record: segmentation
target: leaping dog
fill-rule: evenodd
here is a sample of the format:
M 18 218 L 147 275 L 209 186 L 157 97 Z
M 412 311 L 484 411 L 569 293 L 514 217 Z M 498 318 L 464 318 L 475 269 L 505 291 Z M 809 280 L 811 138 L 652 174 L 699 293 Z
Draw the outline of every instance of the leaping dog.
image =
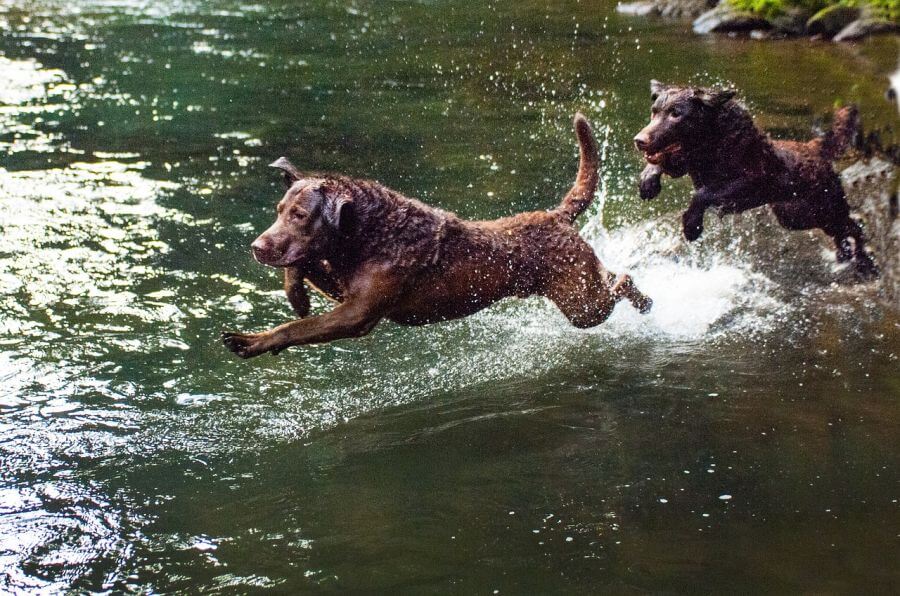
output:
M 641 175 L 640 192 L 642 199 L 652 199 L 660 193 L 662 173 L 672 177 L 690 175 L 695 189 L 691 203 L 683 214 L 683 232 L 688 241 L 694 241 L 702 234 L 704 212 L 711 207 L 718 207 L 721 213 L 736 213 L 768 204 L 783 227 L 793 230 L 820 229 L 833 238 L 839 262 L 854 260 L 858 273 L 865 278 L 877 277 L 877 268 L 865 248 L 865 239 L 860 225 L 853 219 L 839 178 L 831 165 L 846 149 L 858 127 L 858 113 L 853 106 L 836 111 L 830 132 L 806 142 L 773 141 L 756 128 L 748 111 L 734 99 L 735 91 L 676 86 L 651 81 L 651 122 L 633 139 L 648 163 Z
M 253 255 L 262 264 L 283 268 L 287 297 L 299 319 L 259 333 L 223 333 L 223 343 L 240 357 L 247 358 L 289 347 L 367 335 L 383 318 L 405 325 L 419 325 L 468 316 L 503 298 L 541 295 L 553 301 L 574 326 L 584 328 L 598 325 L 609 317 L 616 303 L 624 297 L 643 313 L 649 311 L 652 301 L 640 292 L 628 275 L 616 276 L 606 269 L 572 224 L 591 202 L 598 184 L 599 152 L 588 121 L 578 113 L 574 123 L 580 147 L 580 164 L 576 181 L 559 206 L 549 211 L 525 213 L 492 221 L 469 221 L 409 198 L 372 181 L 340 176 L 303 174 L 284 157 L 271 164 L 282 171 L 288 188 L 277 206 L 277 221 L 251 244 Z M 306 284 L 339 303 L 332 311 L 311 317 Z

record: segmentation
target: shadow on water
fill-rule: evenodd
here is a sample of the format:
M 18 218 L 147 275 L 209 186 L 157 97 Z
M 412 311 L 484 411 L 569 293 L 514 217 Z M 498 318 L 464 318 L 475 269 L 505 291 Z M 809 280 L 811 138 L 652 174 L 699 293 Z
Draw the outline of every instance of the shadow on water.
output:
M 549 592 L 738 590 L 897 591 L 897 483 L 898 314 L 873 285 L 850 284 L 820 234 L 785 232 L 764 212 L 708 222 L 703 240 L 690 246 L 679 239 L 677 211 L 689 188 L 673 183 L 656 203 L 641 203 L 633 186 L 640 165 L 629 140 L 645 119 L 648 78 L 733 82 L 744 90 L 761 123 L 782 136 L 802 137 L 837 99 L 861 104 L 869 128 L 887 129 L 895 117 L 878 81 L 895 67 L 896 45 L 886 38 L 851 49 L 822 44 L 694 39 L 679 25 L 624 20 L 609 3 L 498 3 L 476 8 L 454 4 L 294 3 L 88 2 L 78 5 L 9 2 L 0 7 L 0 148 L 0 410 L 0 590 L 38 590 L 371 589 Z M 282 153 L 309 167 L 367 175 L 471 218 L 553 206 L 574 176 L 575 153 L 568 122 L 574 109 L 584 109 L 606 134 L 603 190 L 582 231 L 610 269 L 631 272 L 656 304 L 648 317 L 620 305 L 607 325 L 579 332 L 543 300 L 506 301 L 469 319 L 413 329 L 384 324 L 367 337 L 239 363 L 216 343 L 221 328 L 262 329 L 290 316 L 275 273 L 252 263 L 246 245 L 269 220 L 279 185 L 264 165 Z

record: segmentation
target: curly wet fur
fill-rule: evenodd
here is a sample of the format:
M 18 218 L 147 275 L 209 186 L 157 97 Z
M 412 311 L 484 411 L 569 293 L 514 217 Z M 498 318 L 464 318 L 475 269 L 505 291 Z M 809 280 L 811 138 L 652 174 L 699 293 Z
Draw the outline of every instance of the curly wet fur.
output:
M 652 301 L 638 291 L 629 275 L 616 276 L 606 270 L 572 224 L 589 205 L 597 188 L 599 159 L 596 142 L 585 118 L 579 114 L 574 121 L 580 149 L 579 173 L 573 186 L 558 207 L 549 211 L 524 213 L 491 221 L 469 221 L 400 194 L 376 182 L 341 176 L 303 175 L 283 158 L 272 164 L 283 171 L 290 187 L 278 207 L 277 221 L 252 244 L 254 255 L 263 263 L 285 267 L 285 291 L 299 319 L 258 334 L 225 333 L 222 338 L 228 349 L 245 358 L 294 346 L 367 334 L 383 317 L 404 325 L 417 325 L 462 317 L 476 312 L 505 297 L 542 295 L 554 302 L 575 327 L 590 327 L 605 321 L 619 300 L 625 298 L 644 313 L 649 310 Z M 306 283 L 339 303 L 335 309 L 320 316 L 308 317 L 310 306 Z
M 836 112 L 831 130 L 824 135 L 805 142 L 772 140 L 756 127 L 749 112 L 727 91 L 669 86 L 654 82 L 651 86 L 654 101 L 651 122 L 635 138 L 635 143 L 649 160 L 640 178 L 641 198 L 652 198 L 659 193 L 661 174 L 677 177 L 687 174 L 691 177 L 695 190 L 692 202 L 683 215 L 683 232 L 689 241 L 702 235 L 704 210 L 714 206 L 722 213 L 734 213 L 769 204 L 781 225 L 792 230 L 819 228 L 834 239 L 839 261 L 854 259 L 858 270 L 865 278 L 877 275 L 877 269 L 867 252 L 861 227 L 852 218 L 840 181 L 831 164 L 846 149 L 857 129 L 858 115 L 855 107 L 846 107 Z

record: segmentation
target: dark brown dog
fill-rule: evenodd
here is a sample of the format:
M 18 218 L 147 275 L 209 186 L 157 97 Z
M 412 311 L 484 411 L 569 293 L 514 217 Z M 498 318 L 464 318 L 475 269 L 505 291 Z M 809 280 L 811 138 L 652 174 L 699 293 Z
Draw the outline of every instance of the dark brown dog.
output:
M 769 204 L 781 225 L 792 230 L 819 228 L 834 239 L 839 262 L 854 259 L 859 273 L 865 277 L 877 276 L 877 269 L 865 249 L 862 229 L 851 217 L 843 189 L 831 162 L 843 153 L 857 129 L 858 117 L 855 107 L 846 107 L 836 112 L 831 131 L 808 142 L 772 141 L 756 128 L 747 110 L 734 100 L 735 91 L 671 86 L 651 81 L 651 121 L 634 139 L 636 147 L 643 152 L 648 163 L 641 175 L 640 189 L 642 198 L 651 199 L 660 193 L 662 173 L 676 178 L 687 174 L 691 177 L 695 190 L 691 203 L 683 215 L 683 233 L 690 242 L 702 234 L 704 212 L 711 207 L 718 207 L 721 213 L 735 213 Z
M 652 302 L 637 290 L 629 275 L 615 276 L 606 270 L 572 224 L 592 200 L 598 181 L 598 150 L 587 120 L 579 114 L 574 123 L 580 146 L 580 165 L 576 182 L 559 207 L 549 211 L 525 213 L 493 221 L 469 221 L 403 196 L 375 182 L 339 176 L 306 176 L 282 157 L 271 165 L 282 170 L 289 188 L 278 205 L 276 222 L 252 243 L 253 256 L 262 264 L 285 268 L 285 291 L 299 319 L 258 334 L 223 333 L 223 343 L 243 359 L 294 346 L 365 335 L 384 317 L 403 325 L 417 325 L 468 316 L 505 297 L 540 295 L 551 299 L 576 327 L 593 327 L 608 318 L 618 300 L 626 298 L 643 313 L 648 311 Z M 340 304 L 321 316 L 307 317 L 311 306 L 303 281 Z

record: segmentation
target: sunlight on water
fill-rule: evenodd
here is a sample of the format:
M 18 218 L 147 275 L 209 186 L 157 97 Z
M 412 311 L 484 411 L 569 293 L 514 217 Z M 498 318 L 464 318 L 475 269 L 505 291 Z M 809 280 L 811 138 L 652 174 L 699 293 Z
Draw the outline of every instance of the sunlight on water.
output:
M 816 234 L 787 234 L 763 216 L 719 220 L 710 214 L 702 241 L 689 245 L 681 239 L 676 208 L 684 187 L 651 205 L 636 200 L 630 132 L 644 118 L 649 49 L 673 42 L 599 17 L 596 6 L 386 4 L 90 1 L 68 2 L 0 2 L 0 149 L 7 155 L 0 172 L 0 591 L 178 591 L 280 587 L 292 573 L 302 578 L 290 587 L 360 586 L 334 583 L 367 571 L 412 566 L 384 555 L 383 544 L 401 554 L 437 552 L 419 587 L 459 572 L 446 567 L 464 550 L 501 561 L 484 585 L 536 562 L 610 561 L 602 548 L 658 546 L 640 532 L 645 498 L 674 512 L 685 500 L 686 467 L 718 479 L 709 451 L 736 452 L 714 429 L 736 419 L 754 446 L 775 427 L 804 430 L 772 448 L 817 457 L 828 449 L 807 449 L 845 419 L 881 420 L 879 408 L 844 411 L 818 399 L 840 390 L 868 400 L 869 359 L 897 357 L 886 334 L 865 336 L 865 325 L 891 324 L 872 288 L 836 284 L 833 257 Z M 222 329 L 260 330 L 291 318 L 278 272 L 254 264 L 246 246 L 270 221 L 279 190 L 265 164 L 282 154 L 297 156 L 304 166 L 375 177 L 424 200 L 473 218 L 550 207 L 570 183 L 575 156 L 570 123 L 576 108 L 594 119 L 605 153 L 602 191 L 584 222 L 583 234 L 610 270 L 629 273 L 656 304 L 647 317 L 621 302 L 605 325 L 578 331 L 545 299 L 507 300 L 466 319 L 415 328 L 383 323 L 363 339 L 299 348 L 245 362 L 231 357 L 217 341 Z M 780 495 L 764 475 L 745 488 L 736 472 L 727 483 L 696 488 L 702 502 L 684 513 L 689 533 L 661 532 L 680 545 L 717 504 L 739 510 L 758 485 Z M 802 413 L 779 411 L 780 420 L 742 397 L 755 382 L 779 404 L 804 399 Z M 792 126 L 808 127 L 807 106 L 778 95 L 765 104 Z M 734 60 L 716 63 L 701 43 L 682 39 L 719 80 Z M 773 381 L 765 347 L 794 357 L 794 367 Z M 663 440 L 683 432 L 705 435 L 701 446 Z M 736 470 L 771 470 L 775 457 L 740 463 Z M 733 80 L 752 84 L 754 60 L 745 60 Z M 754 382 L 742 385 L 726 380 L 736 370 Z M 864 437 L 885 431 L 872 421 Z M 655 510 L 645 507 L 657 538 Z M 525 540 L 509 539 L 521 523 Z M 314 298 L 315 313 L 332 306 Z M 628 558 L 653 563 L 654 554 Z
M 153 219 L 166 213 L 152 201 L 160 190 L 174 185 L 147 181 L 136 172 L 140 164 L 125 165 L 113 162 L 96 163 L 76 163 L 64 170 L 10 172 L 0 171 L 0 191 L 8 197 L 0 207 L 5 233 L 0 241 L 1 262 L 15 284 L 15 291 L 4 294 L 2 312 L 7 313 L 0 325 L 14 325 L 12 313 L 41 312 L 52 323 L 61 322 L 57 308 L 79 308 L 84 314 L 92 310 L 105 321 L 101 324 L 115 326 L 115 318 L 133 316 L 146 320 L 170 320 L 175 312 L 138 307 L 139 297 L 131 291 L 140 278 L 151 271 L 144 262 L 167 249 L 165 243 L 159 241 L 152 227 Z
M 47 69 L 35 60 L 13 60 L 0 56 L 0 69 L 4 76 L 4 84 L 0 91 L 0 103 L 10 106 L 26 103 L 28 101 L 44 97 L 59 89 L 58 85 L 66 81 L 65 73 L 58 69 Z M 21 108 L 14 108 L 8 107 L 6 112 L 19 113 Z
M 553 304 L 541 298 L 507 300 L 467 319 L 417 328 L 403 328 L 384 322 L 368 337 L 357 342 L 295 350 L 291 356 L 274 359 L 282 374 L 308 378 L 318 353 L 328 354 L 328 367 L 312 392 L 310 387 L 292 390 L 292 400 L 259 408 L 241 404 L 244 417 L 252 411 L 260 417 L 258 431 L 270 439 L 289 440 L 379 409 L 410 403 L 471 387 L 528 379 L 536 380 L 603 352 L 654 342 L 654 350 L 664 352 L 669 345 L 679 350 L 684 342 L 730 340 L 764 335 L 786 324 L 793 307 L 778 299 L 775 284 L 756 269 L 759 264 L 753 255 L 738 252 L 720 260 L 713 245 L 686 255 L 670 217 L 662 220 L 621 228 L 611 233 L 594 230 L 592 243 L 610 268 L 632 273 L 642 289 L 657 300 L 650 315 L 640 315 L 626 302 L 620 303 L 607 323 L 589 330 L 574 330 Z M 190 441 L 201 440 L 204 415 L 189 422 L 195 434 Z M 279 292 L 273 296 L 275 304 L 284 301 Z M 210 404 L 210 399 L 200 399 L 196 404 Z

